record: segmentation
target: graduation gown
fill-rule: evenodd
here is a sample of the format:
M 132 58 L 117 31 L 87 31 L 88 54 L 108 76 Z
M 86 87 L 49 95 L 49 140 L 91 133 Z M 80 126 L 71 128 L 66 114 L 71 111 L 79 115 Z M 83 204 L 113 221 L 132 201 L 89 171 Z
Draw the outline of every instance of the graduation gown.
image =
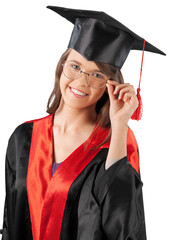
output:
M 105 163 L 110 145 L 109 141 L 96 150 L 90 151 L 83 151 L 84 142 L 74 152 L 65 159 L 52 176 L 53 151 L 53 123 L 54 113 L 42 118 L 22 123 L 14 130 L 9 139 L 6 153 L 5 166 L 5 176 L 6 194 L 4 200 L 4 206 L 3 227 L 1 230 L 3 240 L 89 240 L 146 240 L 146 232 L 142 190 L 143 183 L 140 176 L 138 148 L 136 140 L 132 130 L 128 127 L 127 144 L 127 155 L 105 170 Z M 101 142 L 108 133 L 108 129 L 99 128 L 99 136 L 91 140 L 90 146 L 96 145 Z

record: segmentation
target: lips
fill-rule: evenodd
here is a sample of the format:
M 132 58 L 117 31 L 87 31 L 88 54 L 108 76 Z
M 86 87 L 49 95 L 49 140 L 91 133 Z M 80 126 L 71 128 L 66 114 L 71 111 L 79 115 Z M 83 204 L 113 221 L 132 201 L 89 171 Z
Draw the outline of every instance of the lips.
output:
M 69 87 L 79 91 L 87 95 L 89 95 L 87 93 L 83 91 L 73 87 L 69 86 Z

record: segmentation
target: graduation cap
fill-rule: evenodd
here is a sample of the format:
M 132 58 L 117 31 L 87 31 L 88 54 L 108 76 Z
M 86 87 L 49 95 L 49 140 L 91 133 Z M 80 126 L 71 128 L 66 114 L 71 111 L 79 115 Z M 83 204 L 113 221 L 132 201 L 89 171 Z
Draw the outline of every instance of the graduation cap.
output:
M 90 61 L 100 62 L 109 64 L 113 65 L 118 68 L 121 69 L 131 49 L 132 50 L 143 50 L 141 68 L 139 86 L 137 90 L 137 95 L 139 102 L 139 106 L 131 118 L 138 120 L 141 118 L 142 112 L 142 104 L 140 94 L 140 83 L 142 71 L 142 65 L 143 61 L 144 51 L 147 51 L 163 55 L 167 55 L 141 37 L 136 34 L 121 23 L 109 15 L 102 11 L 101 11 L 74 9 L 55 6 L 47 6 L 47 7 L 60 15 L 65 18 L 69 21 L 74 24 L 74 27 L 69 41 L 68 48 L 73 48 L 78 52 L 86 59 Z

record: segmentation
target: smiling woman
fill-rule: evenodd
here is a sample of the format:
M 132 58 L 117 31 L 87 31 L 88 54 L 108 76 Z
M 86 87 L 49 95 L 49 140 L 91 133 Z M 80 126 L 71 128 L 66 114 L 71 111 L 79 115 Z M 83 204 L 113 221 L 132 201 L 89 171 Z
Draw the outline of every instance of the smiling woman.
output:
M 17 126 L 9 138 L 5 160 L 6 188 L 3 227 L 1 231 L 3 235 L 2 239 L 15 240 L 126 240 L 146 240 L 146 231 L 141 178 L 139 162 L 139 152 L 137 142 L 133 132 L 128 126 L 129 120 L 138 107 L 139 103 L 133 86 L 128 83 L 124 83 L 120 69 L 123 65 L 131 49 L 145 50 L 165 54 L 147 42 L 110 16 L 103 12 L 49 6 L 47 7 L 74 23 L 74 28 L 67 49 L 62 55 L 56 67 L 54 88 L 48 100 L 47 107 L 48 116 L 38 119 L 27 121 Z M 58 169 L 54 165 L 58 163 Z
M 81 66 L 87 66 L 90 71 L 86 71 L 89 73 L 93 71 L 98 70 L 106 76 L 106 80 L 108 79 L 107 76 L 111 79 L 116 81 L 120 83 L 125 83 L 120 69 L 110 64 L 102 63 L 98 62 L 88 61 L 80 54 L 72 48 L 68 48 L 62 55 L 57 65 L 55 73 L 55 80 L 54 87 L 50 95 L 47 105 L 47 113 L 52 114 L 55 110 L 59 108 L 60 104 L 62 101 L 62 91 L 60 87 L 60 83 L 63 86 L 62 78 L 65 84 L 67 81 L 69 85 L 73 82 L 68 80 L 61 75 L 66 73 L 63 72 L 63 64 L 67 61 L 74 61 Z M 103 88 L 99 91 L 100 90 L 91 89 L 86 81 L 84 74 L 82 74 L 82 77 L 77 79 L 75 88 L 78 90 L 81 90 L 87 94 L 91 91 L 95 91 L 97 97 L 94 103 L 96 103 L 91 107 L 95 108 L 96 113 L 101 116 L 97 119 L 97 126 L 109 129 L 109 133 L 105 139 L 101 142 L 99 146 L 95 146 L 94 148 L 98 148 L 109 140 L 111 136 L 111 129 L 110 131 L 111 123 L 109 117 L 109 96 L 107 92 L 106 83 Z M 84 89 L 76 85 L 81 84 L 81 80 L 85 84 Z M 87 105 L 87 98 L 85 98 L 86 103 Z M 82 59 L 83 63 L 80 63 Z M 82 104 L 81 107 L 85 107 Z M 80 60 L 75 60 L 78 58 Z M 86 92 L 86 88 L 88 89 Z M 73 85 L 70 86 L 74 87 Z M 70 104 L 70 99 L 69 102 Z

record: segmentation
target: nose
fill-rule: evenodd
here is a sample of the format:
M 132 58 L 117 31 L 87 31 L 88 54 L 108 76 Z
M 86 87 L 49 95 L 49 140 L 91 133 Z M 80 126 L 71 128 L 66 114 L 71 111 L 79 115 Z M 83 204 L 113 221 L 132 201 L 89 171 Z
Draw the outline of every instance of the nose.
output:
M 87 86 L 85 87 L 89 86 L 88 82 L 88 78 L 87 80 L 89 74 L 85 72 L 81 71 L 81 75 L 80 75 L 79 79 L 82 85 L 83 86 Z

